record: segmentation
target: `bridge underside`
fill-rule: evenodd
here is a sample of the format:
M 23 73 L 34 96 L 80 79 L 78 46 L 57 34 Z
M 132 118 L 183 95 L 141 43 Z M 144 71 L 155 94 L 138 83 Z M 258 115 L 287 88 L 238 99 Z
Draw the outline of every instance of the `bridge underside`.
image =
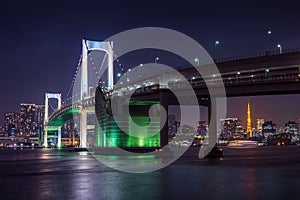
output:
M 49 127 L 59 127 L 63 126 L 66 122 L 73 118 L 74 113 L 75 114 L 79 114 L 79 110 L 78 108 L 75 108 L 71 109 L 67 111 L 62 113 L 56 117 L 46 125 Z
M 160 132 L 160 118 L 155 119 L 156 122 L 149 126 L 150 120 L 148 111 L 151 106 L 160 102 L 156 100 L 148 100 L 143 101 L 137 100 L 129 100 L 129 106 L 130 116 L 126 116 L 123 111 L 119 112 L 117 117 L 115 114 L 113 117 L 110 109 L 110 104 L 118 105 L 122 107 L 121 105 L 125 103 L 122 98 L 116 100 L 116 102 L 110 102 L 103 94 L 102 90 L 98 87 L 96 91 L 96 98 L 95 105 L 99 128 L 95 136 L 95 143 L 96 147 L 119 147 L 127 149 L 128 148 L 139 148 L 148 149 L 160 147 L 165 143 L 162 135 Z M 148 126 L 145 129 L 133 130 L 133 127 L 137 128 L 132 123 L 130 120 L 131 119 L 137 124 L 143 127 Z M 124 129 L 128 129 L 129 132 L 133 131 L 138 133 L 140 137 L 136 137 L 123 131 Z

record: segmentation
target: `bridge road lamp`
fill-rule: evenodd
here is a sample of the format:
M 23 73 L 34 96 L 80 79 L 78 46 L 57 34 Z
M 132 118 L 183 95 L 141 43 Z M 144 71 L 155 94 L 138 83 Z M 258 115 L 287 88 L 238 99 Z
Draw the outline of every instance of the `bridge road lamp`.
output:
M 200 59 L 196 58 L 194 60 L 197 64 L 198 67 L 199 65 L 199 60 Z
M 214 45 L 215 48 L 214 49 L 215 53 L 214 53 L 217 58 L 217 47 L 220 43 L 220 41 L 219 40 L 215 40 Z M 215 57 L 215 59 L 216 59 L 216 58 Z
M 194 75 L 191 79 L 191 85 L 193 83 L 193 79 L 194 81 L 195 79 Z
M 215 48 L 220 44 L 219 40 L 216 40 L 215 43 Z
M 126 80 L 129 84 L 130 80 L 129 73 L 131 71 L 130 67 L 126 73 Z
M 273 31 L 269 30 L 265 33 L 267 33 L 266 38 L 266 40 L 268 44 L 272 44 L 273 42 L 272 38 L 271 34 L 272 36 L 272 32 Z M 268 48 L 265 53 L 267 54 L 265 55 L 269 55 L 270 51 L 270 50 L 269 46 Z
M 277 46 L 279 49 L 280 54 L 282 54 L 282 46 L 279 44 L 277 44 Z
M 140 64 L 138 70 L 138 77 L 140 77 L 140 69 L 143 65 L 144 64 Z
M 236 82 L 238 82 L 238 77 L 241 73 L 242 72 L 237 72 L 236 75 Z
M 121 76 L 121 73 L 119 73 L 121 72 L 117 73 L 118 81 Z
M 269 29 L 267 32 L 268 35 L 271 35 L 272 33 L 271 29 L 270 31 Z
M 265 72 L 265 78 L 268 79 L 268 75 L 269 69 L 266 69 Z
M 155 65 L 159 59 L 159 57 L 156 57 L 155 60 Z

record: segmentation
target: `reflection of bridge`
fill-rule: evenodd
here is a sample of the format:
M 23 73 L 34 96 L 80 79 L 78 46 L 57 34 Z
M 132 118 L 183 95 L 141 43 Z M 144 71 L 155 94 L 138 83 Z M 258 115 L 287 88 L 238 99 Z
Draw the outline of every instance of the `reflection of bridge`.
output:
M 218 97 L 218 93 L 214 94 L 213 99 L 209 94 L 207 86 L 213 87 L 217 91 L 220 86 L 225 85 L 226 96 L 246 96 L 276 94 L 291 94 L 300 93 L 299 82 L 300 52 L 291 52 L 282 54 L 261 56 L 259 57 L 240 59 L 216 63 L 222 76 L 215 74 L 211 74 L 205 77 L 201 77 L 194 67 L 181 69 L 179 71 L 193 88 L 198 99 L 200 105 L 208 106 L 209 109 L 214 100 L 214 97 Z M 49 116 L 45 123 L 45 130 L 53 128 L 59 130 L 62 125 L 73 117 L 74 113 L 80 115 L 80 147 L 87 147 L 86 137 L 87 121 L 87 113 L 94 112 L 95 99 L 94 95 L 88 95 L 87 73 L 83 71 L 87 69 L 87 51 L 94 50 L 103 50 L 102 44 L 97 42 L 83 41 L 83 53 L 81 66 L 83 70 L 81 74 L 81 93 L 80 98 L 68 105 L 64 105 Z M 133 82 L 127 81 L 122 84 L 115 87 L 112 93 L 122 96 L 133 92 L 131 99 L 137 101 L 141 100 L 145 101 L 149 100 L 162 101 L 162 93 L 161 86 L 153 85 L 150 78 L 142 85 L 137 85 Z M 170 89 L 180 91 L 181 96 L 191 96 L 190 91 L 185 90 L 187 82 L 177 77 L 172 77 L 168 80 L 165 80 L 164 89 Z M 176 98 L 170 98 L 170 93 L 164 106 L 177 104 Z M 167 141 L 167 135 L 161 133 L 160 145 L 165 145 Z M 113 78 L 108 78 L 109 85 L 108 86 L 109 89 L 113 88 Z M 111 46 L 104 47 L 110 50 L 105 52 L 111 55 L 112 51 Z M 109 77 L 113 77 L 112 70 L 112 66 L 109 66 L 110 72 Z M 163 132 L 167 130 L 167 124 L 164 124 Z M 204 68 L 210 66 L 199 66 Z

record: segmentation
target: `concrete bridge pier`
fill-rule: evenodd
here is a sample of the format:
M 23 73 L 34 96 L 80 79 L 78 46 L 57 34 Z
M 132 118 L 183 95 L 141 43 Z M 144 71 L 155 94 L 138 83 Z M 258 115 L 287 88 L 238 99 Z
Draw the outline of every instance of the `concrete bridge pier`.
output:
M 48 128 L 46 125 L 44 128 L 44 134 L 43 145 L 46 149 L 48 146 L 48 140 L 47 142 L 48 138 Z
M 57 147 L 60 148 L 61 148 L 62 145 L 61 140 L 61 127 L 59 127 L 58 130 L 58 136 Z
M 211 147 L 215 145 L 217 141 L 217 129 L 218 131 L 217 124 L 218 126 L 217 119 L 217 98 L 215 97 L 211 97 L 210 100 L 210 104 L 208 106 L 208 118 L 209 128 L 208 132 L 209 140 L 209 147 Z
M 86 148 L 87 146 L 87 111 L 83 109 L 82 109 L 80 113 L 80 148 Z
M 168 143 L 168 121 L 167 119 L 165 120 L 160 117 L 160 146 L 163 147 L 167 145 Z M 161 90 L 160 93 L 160 104 L 165 110 L 168 116 L 168 107 L 170 104 L 171 94 L 166 90 Z

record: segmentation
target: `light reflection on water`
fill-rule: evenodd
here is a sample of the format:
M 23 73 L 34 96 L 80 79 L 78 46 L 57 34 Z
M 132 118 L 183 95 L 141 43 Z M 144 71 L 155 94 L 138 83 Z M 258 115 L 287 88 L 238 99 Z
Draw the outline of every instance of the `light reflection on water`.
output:
M 223 160 L 218 159 L 214 161 L 206 159 L 199 160 L 188 157 L 183 161 L 179 161 L 163 169 L 153 172 L 137 174 L 124 173 L 108 168 L 89 155 L 79 155 L 79 153 L 44 151 L 19 155 L 17 162 L 9 160 L 2 160 L 0 164 L 0 184 L 1 196 L 10 199 L 246 199 L 288 199 L 294 196 L 299 186 L 300 162 L 300 148 L 293 151 L 282 148 L 275 152 L 268 149 L 258 156 L 252 151 L 246 150 L 242 156 L 240 151 L 226 152 Z M 146 163 L 156 159 L 152 157 L 139 155 L 140 162 Z M 110 161 L 122 161 L 121 157 L 109 156 Z M 34 161 L 27 158 L 37 157 Z M 126 159 L 134 159 L 134 156 Z M 7 153 L 7 157 L 12 156 Z M 276 155 L 277 160 L 273 160 Z M 58 158 L 53 161 L 53 157 Z M 156 162 L 161 162 L 158 158 Z

